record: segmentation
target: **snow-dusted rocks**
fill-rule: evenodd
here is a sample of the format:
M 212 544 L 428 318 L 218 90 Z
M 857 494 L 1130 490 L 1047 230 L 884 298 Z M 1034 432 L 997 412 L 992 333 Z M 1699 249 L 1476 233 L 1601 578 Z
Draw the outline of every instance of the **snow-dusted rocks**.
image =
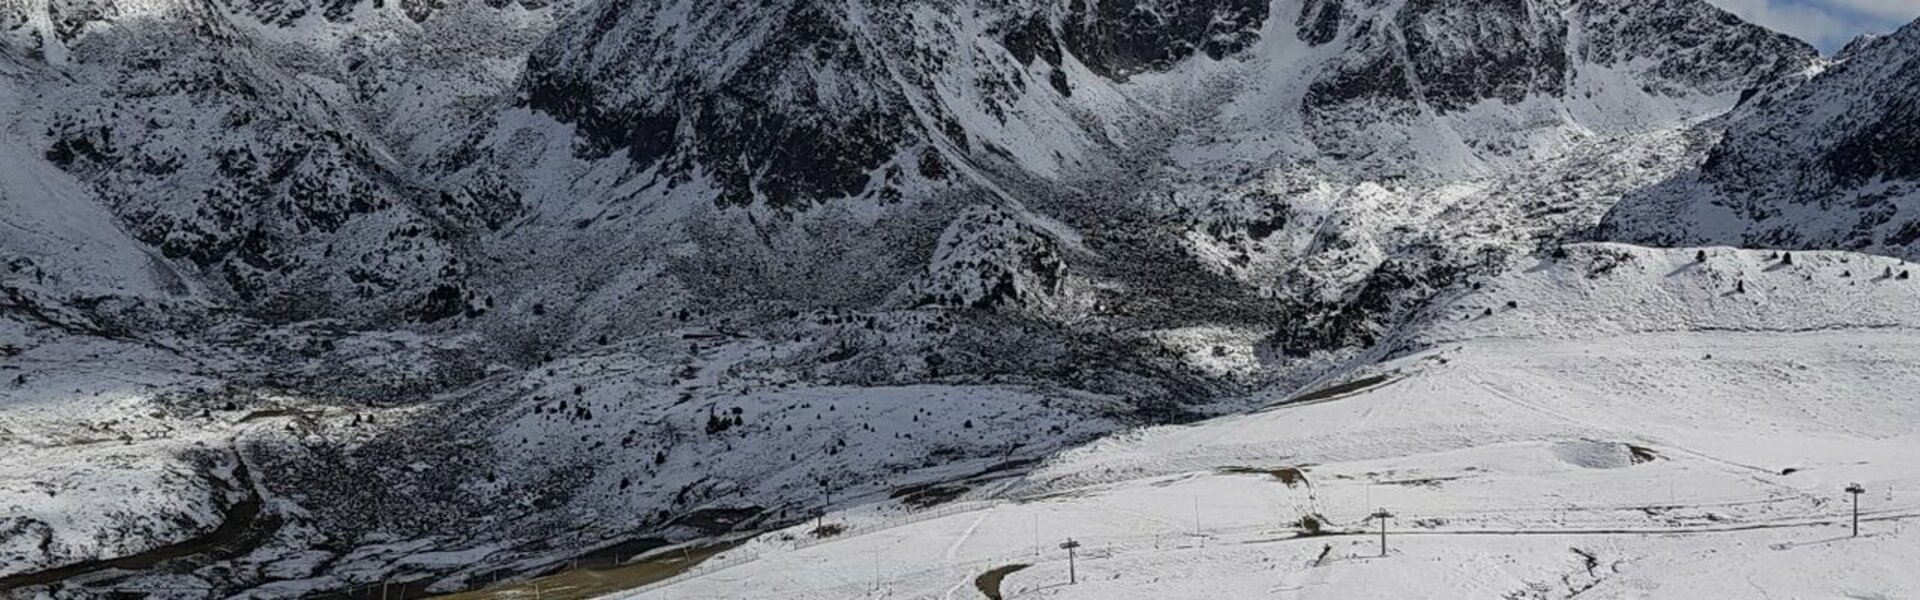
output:
M 1087 297 L 1074 282 L 1069 262 L 1059 243 L 1038 227 L 1022 222 L 1018 216 L 1000 209 L 982 206 L 965 210 L 942 235 L 924 281 L 917 282 L 902 292 L 906 301 L 915 306 L 968 307 L 986 309 L 1001 307 L 1029 309 L 1036 313 L 1070 317 L 1091 307 L 1075 305 L 1074 296 Z
M 1603 234 L 1623 240 L 1662 243 L 1708 243 L 1787 248 L 1845 248 L 1912 257 L 1920 237 L 1920 191 L 1915 182 L 1920 179 L 1920 109 L 1914 99 L 1920 92 L 1920 27 L 1910 25 L 1891 35 L 1857 40 L 1836 57 L 1833 63 L 1791 91 L 1756 96 L 1727 119 L 1725 137 L 1695 172 L 1627 199 L 1610 215 Z

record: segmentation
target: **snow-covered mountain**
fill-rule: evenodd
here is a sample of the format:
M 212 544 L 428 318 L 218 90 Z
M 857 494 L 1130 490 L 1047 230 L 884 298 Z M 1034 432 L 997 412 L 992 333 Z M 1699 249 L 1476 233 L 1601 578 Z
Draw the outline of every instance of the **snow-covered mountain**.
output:
M 265 597 L 293 597 L 392 580 L 445 591 L 535 573 L 606 544 L 628 548 L 790 524 L 822 510 L 1013 478 L 1035 460 L 1127 427 L 1213 416 L 1430 345 L 1451 326 L 1441 307 L 1487 278 L 1567 253 L 1561 244 L 1594 236 L 1665 243 L 1716 241 L 1883 250 L 1833 237 L 1729 237 L 1728 220 L 1674 216 L 1742 189 L 1867 190 L 1900 176 L 1899 138 L 1868 138 L 1851 159 L 1815 160 L 1761 137 L 1843 143 L 1787 130 L 1898 121 L 1913 29 L 1824 60 L 1809 46 L 1694 0 L 855 0 L 411 1 L 0 0 L 0 357 L 0 452 L 22 468 L 0 474 L 53 493 L 14 495 L 0 525 L 0 586 L 48 592 L 32 573 L 67 567 L 81 589 L 155 581 Z M 106 572 L 98 559 L 176 552 L 194 547 L 192 565 Z M 1819 205 L 1831 221 L 1889 212 L 1901 196 Z M 1547 286 L 1539 301 L 1643 291 Z M 1803 177 L 1801 189 L 1761 182 L 1752 177 Z M 1718 327 L 1691 313 L 1673 327 Z M 1733 164 L 1786 165 L 1759 174 Z
M 945 3 L 663 3 L 613 4 L 586 10 L 532 53 L 519 99 L 470 142 L 448 150 L 441 186 L 518 218 L 486 242 L 505 262 L 535 265 L 543 287 L 558 263 L 583 272 L 563 291 L 537 291 L 539 305 L 563 315 L 603 314 L 609 304 L 660 303 L 706 308 L 761 304 L 882 308 L 993 304 L 1051 321 L 1183 326 L 1195 318 L 1281 332 L 1270 345 L 1295 355 L 1361 344 L 1452 273 L 1481 263 L 1488 245 L 1507 252 L 1589 223 L 1611 201 L 1582 195 L 1539 204 L 1534 211 L 1573 217 L 1533 219 L 1458 205 L 1488 199 L 1472 189 L 1526 185 L 1509 179 L 1578 156 L 1598 157 L 1660 145 L 1660 154 L 1691 153 L 1672 132 L 1727 109 L 1741 93 L 1809 68 L 1816 56 L 1806 45 L 1739 21 L 1703 3 L 1520 2 L 1494 5 L 1415 2 Z M 957 261 L 938 247 L 986 210 L 1012 216 L 1029 235 L 970 240 L 977 257 Z M 675 273 L 679 289 L 638 282 L 663 269 Z M 1499 230 L 1465 245 L 1452 240 L 1461 229 Z M 535 278 L 523 276 L 480 286 L 511 289 Z
M 1792 248 L 1843 248 L 1914 257 L 1920 236 L 1920 145 L 1920 27 L 1910 25 L 1890 35 L 1858 39 L 1802 85 L 1751 98 L 1727 120 L 1725 136 L 1697 169 L 1622 203 L 1607 220 L 1607 234 L 1624 239 L 1666 243 L 1704 242 Z

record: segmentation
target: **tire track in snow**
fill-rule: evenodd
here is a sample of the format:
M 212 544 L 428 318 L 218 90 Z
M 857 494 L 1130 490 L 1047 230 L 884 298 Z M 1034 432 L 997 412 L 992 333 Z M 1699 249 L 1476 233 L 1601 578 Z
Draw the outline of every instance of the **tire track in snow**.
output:
M 951 575 L 959 575 L 961 580 L 944 592 L 943 600 L 952 600 L 955 592 L 966 587 L 972 581 L 966 572 L 955 573 L 954 557 L 958 554 L 960 548 L 976 531 L 990 514 L 983 512 L 961 533 L 947 549 L 943 555 L 942 561 Z

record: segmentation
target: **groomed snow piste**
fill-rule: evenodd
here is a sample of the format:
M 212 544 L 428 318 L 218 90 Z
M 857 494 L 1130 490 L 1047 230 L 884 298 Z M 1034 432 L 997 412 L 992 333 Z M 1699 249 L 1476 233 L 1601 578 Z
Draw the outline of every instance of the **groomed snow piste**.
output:
M 1425 325 L 1406 333 L 1406 353 L 1251 414 L 1131 432 L 1060 454 L 1016 483 L 979 491 L 917 517 L 891 506 L 871 506 L 824 517 L 853 531 L 821 544 L 812 538 L 815 523 L 760 536 L 679 580 L 629 596 L 641 598 L 982 598 L 985 573 L 1017 564 L 995 590 L 1009 598 L 1561 598 L 1904 597 L 1920 592 L 1920 536 L 1904 532 L 1920 514 L 1920 405 L 1910 395 L 1920 387 L 1920 325 L 1911 311 L 1920 293 L 1902 261 L 1844 253 L 1777 253 L 1723 249 L 1652 250 L 1619 245 L 1580 245 L 1486 281 L 1431 310 Z M 1861 483 L 1862 538 L 1850 540 L 1848 483 Z M 1068 585 L 1068 559 L 1060 543 L 1077 540 L 1077 585 Z M 1377 510 L 1390 512 L 1387 557 L 1380 557 Z M 1329 535 L 1305 536 L 1307 518 Z

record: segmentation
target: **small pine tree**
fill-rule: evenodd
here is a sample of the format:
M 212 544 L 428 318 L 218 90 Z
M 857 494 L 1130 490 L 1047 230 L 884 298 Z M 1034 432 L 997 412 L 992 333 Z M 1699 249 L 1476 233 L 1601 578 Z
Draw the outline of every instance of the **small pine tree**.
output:
M 1896 279 L 1903 280 L 1908 280 L 1910 277 L 1910 272 L 1903 269 Z
M 1707 254 L 1704 250 L 1700 250 L 1696 252 L 1695 261 L 1698 263 L 1703 263 L 1707 261 Z
M 971 429 L 974 427 L 973 423 L 970 419 L 963 422 L 963 428 L 967 429 Z
M 1793 265 L 1793 259 L 1791 253 L 1786 253 L 1782 255 L 1782 264 L 1787 265 Z
M 1736 293 L 1742 294 L 1746 293 L 1746 286 L 1744 280 L 1737 281 L 1736 289 Z
M 663 465 L 666 460 L 667 456 L 663 450 L 657 451 L 654 460 L 654 465 Z

